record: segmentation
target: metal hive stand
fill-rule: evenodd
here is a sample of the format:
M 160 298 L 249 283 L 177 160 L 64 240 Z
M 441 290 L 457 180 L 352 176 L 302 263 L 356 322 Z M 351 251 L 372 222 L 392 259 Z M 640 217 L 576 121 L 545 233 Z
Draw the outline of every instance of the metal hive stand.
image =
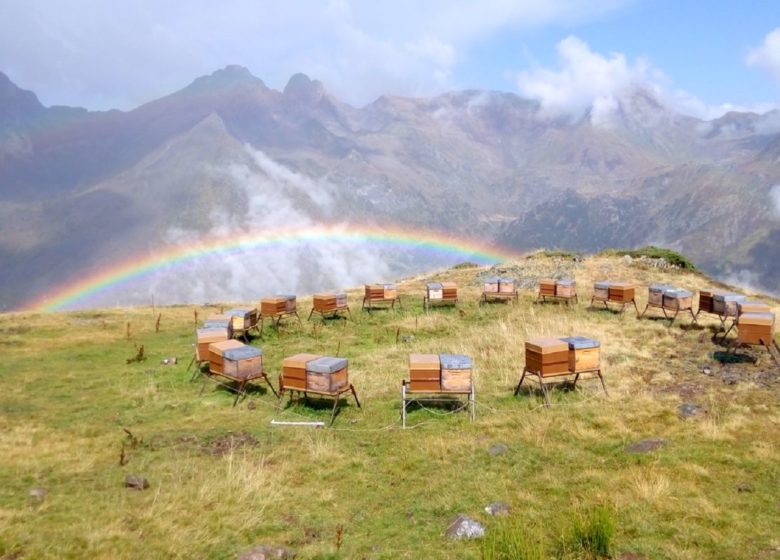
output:
M 338 317 L 341 312 L 346 311 L 348 314 L 350 319 L 352 318 L 351 311 L 348 305 L 343 306 L 329 311 L 320 311 L 313 308 L 312 309 L 306 321 L 310 321 L 313 314 L 315 313 L 319 315 L 324 319 L 330 317 Z M 346 318 L 346 316 L 343 317 Z
M 623 313 L 625 309 L 629 304 L 633 304 L 635 308 L 638 318 L 640 314 L 635 298 L 627 302 L 620 302 L 609 299 L 603 299 L 592 296 L 591 303 L 591 307 L 594 307 L 594 302 L 598 301 L 603 303 L 606 309 L 611 309 L 607 303 L 615 303 L 621 305 L 620 312 Z
M 355 400 L 358 409 L 363 410 L 354 387 L 350 382 L 348 387 L 337 393 L 314 391 L 308 389 L 288 388 L 284 386 L 283 374 L 279 380 L 279 390 L 277 402 L 277 408 L 281 408 L 281 403 L 285 391 L 289 391 L 290 395 L 290 403 L 292 401 L 294 393 L 303 394 L 305 400 L 308 400 L 308 394 L 310 393 L 326 397 L 334 398 L 334 402 L 329 423 L 331 427 L 340 408 L 341 395 L 351 392 Z
M 402 308 L 401 300 L 399 295 L 394 298 L 389 299 L 379 298 L 370 298 L 364 295 L 362 302 L 361 311 L 366 310 L 370 312 L 374 309 L 394 309 L 396 301 L 398 302 L 399 308 Z M 389 306 L 383 307 L 377 307 L 373 305 L 375 303 L 389 303 Z
M 479 302 L 480 306 L 491 302 L 509 300 L 517 303 L 519 299 L 519 294 L 517 290 L 513 292 L 506 293 L 498 292 L 483 292 Z
M 208 379 L 212 379 L 220 385 L 227 387 L 228 389 L 236 392 L 236 396 L 233 403 L 233 407 L 235 407 L 240 397 L 246 397 L 247 394 L 245 390 L 247 385 L 252 381 L 259 379 L 263 379 L 268 385 L 272 392 L 277 396 L 276 390 L 273 386 L 264 370 L 260 374 L 242 379 L 239 379 L 219 373 L 208 371 L 204 376 L 203 383 L 199 394 L 202 394 L 205 388 L 206 382 Z M 215 377 L 223 377 L 231 381 L 238 381 L 238 386 L 234 388 L 233 386 L 225 383 L 221 383 L 215 379 Z
M 457 298 L 444 298 L 432 300 L 427 296 L 423 296 L 423 304 L 424 310 L 427 314 L 431 307 L 450 306 L 448 305 L 457 306 L 459 299 Z
M 649 307 L 660 308 L 665 318 L 670 321 L 670 327 L 674 322 L 681 311 L 678 307 L 675 311 L 674 315 L 670 317 L 667 313 L 667 309 L 665 306 L 661 305 L 647 303 L 647 304 L 642 313 L 638 315 L 638 318 L 643 318 Z M 698 324 L 697 319 L 698 313 L 694 314 L 692 308 L 687 308 L 692 318 L 692 324 Z
M 474 421 L 476 416 L 475 405 L 475 387 L 472 379 L 470 392 L 443 391 L 409 391 L 407 388 L 408 381 L 404 380 L 402 383 L 402 389 L 401 393 L 402 399 L 402 408 L 401 413 L 402 429 L 406 428 L 407 409 L 408 405 L 415 401 L 444 402 L 451 402 L 451 399 L 442 398 L 446 395 L 467 395 L 467 402 L 455 411 L 462 410 L 468 408 L 470 411 L 470 421 Z M 409 395 L 422 395 L 421 397 Z
M 520 380 L 514 391 L 514 396 L 518 395 L 522 385 L 526 378 L 527 374 L 529 379 L 535 377 L 535 381 L 539 383 L 541 389 L 544 397 L 546 408 L 551 406 L 549 395 L 546 385 L 555 383 L 552 381 L 545 381 L 543 376 L 538 372 L 533 372 L 524 367 Z M 554 375 L 549 377 L 559 378 L 574 375 L 573 386 L 576 390 L 576 384 L 581 374 L 586 373 L 595 373 L 599 380 L 606 396 L 610 397 L 603 377 L 601 368 L 585 370 L 575 372 L 571 371 Z

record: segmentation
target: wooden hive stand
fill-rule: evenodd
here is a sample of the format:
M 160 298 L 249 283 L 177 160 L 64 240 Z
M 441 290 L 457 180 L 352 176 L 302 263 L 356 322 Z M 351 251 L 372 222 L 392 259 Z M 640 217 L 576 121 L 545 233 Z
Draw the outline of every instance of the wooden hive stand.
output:
M 426 293 L 423 297 L 423 306 L 426 313 L 429 311 L 429 308 L 434 306 L 449 305 L 456 306 L 458 302 L 458 292 L 456 283 L 452 282 L 430 282 L 426 284 Z
M 515 397 L 518 394 L 524 381 L 528 378 L 535 378 L 538 383 L 543 394 L 546 406 L 550 406 L 549 394 L 546 386 L 555 382 L 564 377 L 574 376 L 573 383 L 574 388 L 582 373 L 592 373 L 599 379 L 604 392 L 608 395 L 600 364 L 600 341 L 584 337 L 577 336 L 561 338 L 541 338 L 527 341 L 525 345 L 526 357 L 526 363 L 514 392 Z
M 332 426 L 339 409 L 341 395 L 348 393 L 352 394 L 359 409 L 361 405 L 354 387 L 349 381 L 348 374 L 348 360 L 344 358 L 330 357 L 303 353 L 285 358 L 282 365 L 282 373 L 279 379 L 279 388 L 278 401 L 280 405 L 285 392 L 289 391 L 291 401 L 294 393 L 303 394 L 305 400 L 310 393 L 334 399 L 330 420 Z
M 625 282 L 599 281 L 594 283 L 594 292 L 591 301 L 591 307 L 597 302 L 603 303 L 605 308 L 609 309 L 609 303 L 619 304 L 621 313 L 625 311 L 626 306 L 633 304 L 635 308 L 637 316 L 640 315 L 635 297 L 635 287 L 633 283 Z
M 236 383 L 236 386 L 224 385 L 237 393 L 232 406 L 237 404 L 239 398 L 246 395 L 246 387 L 249 383 L 258 379 L 264 380 L 276 396 L 275 390 L 263 368 L 263 353 L 261 349 L 231 339 L 226 341 L 211 343 L 209 347 L 209 378 L 222 377 Z M 201 395 L 205 387 L 206 378 L 201 388 Z
M 401 301 L 395 284 L 366 284 L 361 310 L 370 312 L 374 309 L 387 308 L 394 309 L 396 302 L 401 308 Z
M 558 280 L 552 279 L 541 279 L 539 283 L 539 291 L 537 299 L 537 303 L 545 303 L 552 301 L 564 302 L 568 305 L 579 302 L 576 291 L 576 282 L 571 279 L 562 279 Z
M 324 319 L 328 317 L 344 316 L 343 313 L 345 310 L 351 319 L 351 312 L 348 305 L 347 294 L 342 292 L 334 292 L 330 293 L 318 293 L 313 296 L 313 306 L 307 320 L 311 320 L 312 315 L 316 313 Z
M 765 347 L 777 365 L 780 365 L 780 350 L 774 338 L 775 330 L 775 315 L 771 312 L 744 312 L 738 317 L 737 324 L 737 339 L 727 347 L 727 354 L 736 351 L 737 348 L 743 346 L 761 346 Z
M 401 414 L 402 428 L 406 428 L 407 411 L 408 407 L 412 402 L 429 401 L 452 402 L 452 396 L 465 395 L 468 401 L 457 410 L 469 409 L 471 422 L 475 420 L 475 389 L 473 379 L 473 367 L 472 360 L 468 356 L 448 354 L 409 354 L 409 380 L 402 380 L 402 409 Z
M 261 336 L 261 329 L 259 323 L 260 316 L 257 308 L 233 308 L 224 313 L 232 317 L 232 324 L 233 336 L 239 336 L 248 342 L 248 335 L 251 330 L 255 330 Z
M 294 316 L 298 319 L 299 325 L 303 325 L 297 311 L 297 299 L 295 295 L 277 295 L 272 297 L 261 299 L 260 306 L 260 332 L 262 333 L 265 320 L 269 319 L 273 327 L 277 329 L 283 317 Z
M 489 277 L 484 280 L 483 292 L 479 304 L 480 305 L 491 302 L 500 301 L 512 301 L 516 303 L 518 300 L 518 293 L 516 279 L 507 277 Z

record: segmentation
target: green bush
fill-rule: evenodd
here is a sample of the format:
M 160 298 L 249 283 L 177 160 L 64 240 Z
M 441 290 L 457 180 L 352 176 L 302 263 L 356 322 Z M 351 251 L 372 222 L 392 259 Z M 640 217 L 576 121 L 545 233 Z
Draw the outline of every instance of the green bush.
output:
M 647 246 L 642 248 L 626 250 L 627 249 L 608 249 L 601 252 L 602 255 L 613 256 L 623 256 L 628 255 L 634 258 L 646 257 L 656 259 L 662 258 L 671 264 L 687 270 L 696 271 L 696 266 L 687 257 L 677 252 L 665 248 L 653 246 Z

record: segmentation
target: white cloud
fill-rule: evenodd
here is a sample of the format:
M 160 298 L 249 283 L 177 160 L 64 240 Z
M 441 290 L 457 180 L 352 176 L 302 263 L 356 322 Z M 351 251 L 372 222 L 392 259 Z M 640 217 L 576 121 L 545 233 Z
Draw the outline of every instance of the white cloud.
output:
M 772 209 L 776 217 L 780 219 L 780 184 L 779 184 L 772 187 L 769 192 L 770 199 L 772 203 Z
M 748 65 L 762 68 L 768 71 L 780 85 L 780 26 L 767 34 L 762 44 L 758 47 L 750 49 L 745 61 Z

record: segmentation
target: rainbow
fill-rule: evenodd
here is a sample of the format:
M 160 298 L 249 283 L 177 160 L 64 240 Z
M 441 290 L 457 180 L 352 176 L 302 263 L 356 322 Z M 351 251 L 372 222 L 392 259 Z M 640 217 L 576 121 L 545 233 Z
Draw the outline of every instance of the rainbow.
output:
M 361 225 L 337 226 L 320 225 L 309 227 L 244 233 L 226 238 L 164 248 L 156 253 L 135 257 L 106 267 L 90 275 L 60 286 L 41 296 L 22 305 L 21 311 L 47 312 L 60 311 L 76 306 L 89 298 L 106 290 L 137 280 L 161 270 L 193 262 L 208 256 L 236 253 L 280 246 L 332 242 L 366 243 L 391 248 L 412 248 L 476 261 L 482 264 L 493 264 L 518 258 L 518 254 L 503 248 L 488 247 L 477 241 L 459 237 L 452 234 L 407 227 L 403 229 Z

